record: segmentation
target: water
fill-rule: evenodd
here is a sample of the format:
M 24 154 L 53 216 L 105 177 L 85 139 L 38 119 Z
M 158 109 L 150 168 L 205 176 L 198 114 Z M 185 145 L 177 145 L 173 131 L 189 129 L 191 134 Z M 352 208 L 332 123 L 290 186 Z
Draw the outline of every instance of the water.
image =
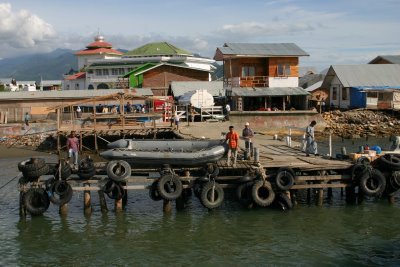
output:
M 259 208 L 245 211 L 230 196 L 219 210 L 209 212 L 203 208 L 195 197 L 191 198 L 185 210 L 167 215 L 162 213 L 162 202 L 155 202 L 149 199 L 147 191 L 129 191 L 127 210 L 118 214 L 111 210 L 105 214 L 101 214 L 97 193 L 92 193 L 93 214 L 89 216 L 83 215 L 83 194 L 75 193 L 70 205 L 67 217 L 59 217 L 57 206 L 51 205 L 49 210 L 42 216 L 32 218 L 28 216 L 24 221 L 19 219 L 17 180 L 13 181 L 0 190 L 0 235 L 1 239 L 0 252 L 0 266 L 206 266 L 400 266 L 400 231 L 398 225 L 400 218 L 400 203 L 398 199 L 392 206 L 385 200 L 367 199 L 362 205 L 347 205 L 339 190 L 334 190 L 333 201 L 325 200 L 322 208 L 301 199 L 299 205 L 292 210 L 287 212 Z M 0 186 L 14 177 L 17 173 L 17 163 L 25 158 L 0 159 Z M 352 150 L 351 141 L 344 143 L 336 143 L 335 147 L 347 146 L 348 152 Z M 112 209 L 113 203 L 108 199 L 108 207 Z M 359 144 L 353 144 L 355 151 Z

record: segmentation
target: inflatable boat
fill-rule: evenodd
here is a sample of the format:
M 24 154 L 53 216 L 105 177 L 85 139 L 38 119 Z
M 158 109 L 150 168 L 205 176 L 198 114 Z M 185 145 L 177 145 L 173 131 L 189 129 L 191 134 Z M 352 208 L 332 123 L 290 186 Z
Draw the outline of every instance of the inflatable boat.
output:
M 213 163 L 222 158 L 227 151 L 228 147 L 224 140 L 163 140 L 145 139 L 141 140 L 131 139 L 121 139 L 109 144 L 108 145 L 109 150 L 105 151 L 100 154 L 103 158 L 110 160 L 123 160 L 127 162 L 132 166 L 159 166 L 164 164 L 168 164 L 172 166 L 200 166 L 206 163 Z

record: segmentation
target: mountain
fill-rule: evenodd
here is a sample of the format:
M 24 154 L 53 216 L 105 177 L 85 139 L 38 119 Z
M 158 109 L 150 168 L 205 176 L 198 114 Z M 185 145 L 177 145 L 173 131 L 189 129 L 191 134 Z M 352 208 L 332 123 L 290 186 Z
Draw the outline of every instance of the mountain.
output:
M 13 78 L 17 80 L 29 80 L 40 81 L 40 79 L 47 80 L 60 80 L 63 78 L 63 74 L 67 73 L 71 68 L 77 71 L 77 60 L 73 53 L 76 51 L 65 49 L 57 49 L 49 53 L 28 55 L 10 58 L 5 58 L 0 61 L 0 78 Z

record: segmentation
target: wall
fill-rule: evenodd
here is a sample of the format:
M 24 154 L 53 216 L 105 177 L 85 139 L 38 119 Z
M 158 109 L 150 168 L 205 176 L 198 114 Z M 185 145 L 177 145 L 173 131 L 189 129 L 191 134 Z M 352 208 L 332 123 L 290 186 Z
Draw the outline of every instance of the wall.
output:
M 298 87 L 298 77 L 269 77 L 269 87 Z
M 235 111 L 230 112 L 230 121 L 234 124 L 239 124 L 243 125 L 247 122 L 249 122 L 252 128 L 256 129 L 259 131 L 263 131 L 267 132 L 272 130 L 273 131 L 292 128 L 294 130 L 304 130 L 310 123 L 313 119 L 317 122 L 316 129 L 321 130 L 325 129 L 326 125 L 325 121 L 320 114 L 314 111 L 281 111 L 275 112 L 251 111 L 243 112 Z
M 171 82 L 174 81 L 208 81 L 209 73 L 205 71 L 201 71 L 190 69 L 171 66 L 162 66 L 151 70 L 144 73 L 143 87 L 152 88 L 164 88 L 168 89 Z M 155 91 L 152 92 L 156 95 Z

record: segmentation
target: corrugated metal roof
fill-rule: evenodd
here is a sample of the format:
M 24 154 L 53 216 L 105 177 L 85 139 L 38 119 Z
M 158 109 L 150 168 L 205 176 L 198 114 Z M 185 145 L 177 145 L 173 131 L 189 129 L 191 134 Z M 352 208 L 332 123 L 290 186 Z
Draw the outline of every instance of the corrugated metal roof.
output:
M 249 97 L 262 96 L 285 96 L 290 95 L 288 96 L 295 95 L 309 95 L 309 93 L 302 88 L 300 87 L 257 87 L 253 88 L 249 87 L 233 87 L 232 90 L 232 95 L 237 96 Z
M 171 84 L 171 89 L 174 96 L 174 97 L 178 97 L 181 96 L 187 92 L 198 90 L 205 90 L 209 93 L 215 97 L 221 96 L 225 96 L 225 91 L 223 87 L 223 82 L 221 81 L 183 81 L 177 82 L 179 81 L 173 81 Z
M 323 83 L 322 87 L 328 88 L 331 80 L 336 75 L 344 87 L 372 86 L 400 86 L 400 65 L 396 64 L 362 64 L 360 65 L 332 65 L 329 70 Z
M 371 61 L 370 60 L 369 64 L 373 64 L 375 62 L 379 61 L 381 59 L 385 60 L 393 64 L 400 64 L 400 55 L 381 55 L 379 56 L 378 56 Z
M 102 90 L 75 90 L 53 91 L 29 91 L 7 92 L 0 92 L 0 101 L 16 100 L 20 100 L 36 98 L 41 99 L 57 99 L 61 98 L 68 99 L 74 99 L 89 98 L 114 94 L 121 92 L 127 92 L 126 90 L 122 89 L 106 89 Z M 152 90 L 149 88 L 139 88 L 135 89 L 127 90 L 139 96 L 153 96 Z
M 321 86 L 323 82 L 324 81 L 321 81 L 317 82 L 306 88 L 304 89 L 308 92 L 311 92 L 321 87 Z
M 309 54 L 293 43 L 227 43 L 222 47 L 217 47 L 224 55 L 243 55 L 264 56 L 268 57 L 275 56 L 309 56 Z

